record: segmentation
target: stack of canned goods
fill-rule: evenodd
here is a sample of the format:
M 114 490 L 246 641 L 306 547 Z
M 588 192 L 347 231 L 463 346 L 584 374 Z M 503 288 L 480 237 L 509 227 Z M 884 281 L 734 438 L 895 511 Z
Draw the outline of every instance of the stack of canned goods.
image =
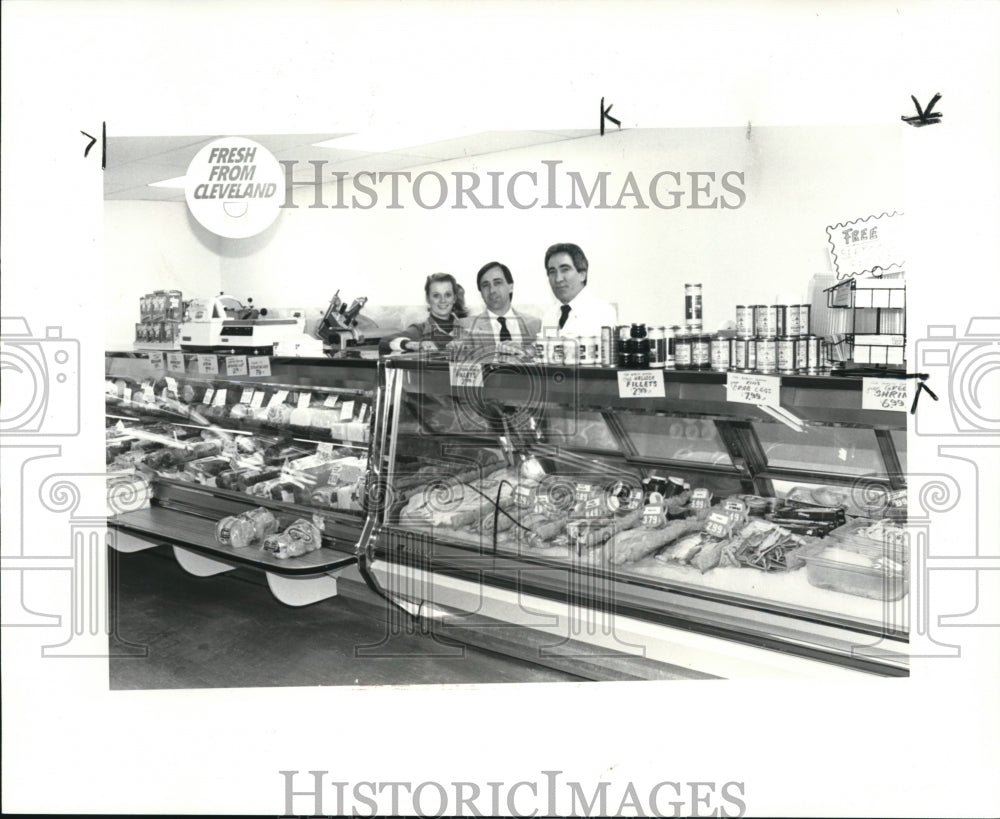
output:
M 792 305 L 737 305 L 736 312 L 737 335 L 731 346 L 731 369 L 743 372 L 790 374 L 817 374 L 826 369 L 825 342 L 810 333 L 811 304 Z

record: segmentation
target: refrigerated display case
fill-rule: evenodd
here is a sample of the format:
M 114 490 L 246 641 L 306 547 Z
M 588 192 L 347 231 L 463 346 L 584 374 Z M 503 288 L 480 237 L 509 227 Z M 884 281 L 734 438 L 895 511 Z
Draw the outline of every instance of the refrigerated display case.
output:
M 671 667 L 682 677 L 907 675 L 908 546 L 905 525 L 905 412 L 862 409 L 862 379 L 830 376 L 781 376 L 780 411 L 727 397 L 727 372 L 663 372 L 662 395 L 645 395 L 627 386 L 614 368 L 542 365 L 520 358 L 485 358 L 471 366 L 427 356 L 401 356 L 382 363 L 367 493 L 371 504 L 358 558 L 388 599 L 411 614 L 459 633 L 465 624 L 535 635 L 539 657 L 575 651 L 639 657 Z
M 113 485 L 109 495 L 109 544 L 122 552 L 168 545 L 187 572 L 204 577 L 246 566 L 263 572 L 275 597 L 291 605 L 305 605 L 336 594 L 338 573 L 356 562 L 356 548 L 364 522 L 364 494 L 376 372 L 375 360 L 260 357 L 249 362 L 245 357 L 208 354 L 108 353 L 105 374 L 107 469 Z

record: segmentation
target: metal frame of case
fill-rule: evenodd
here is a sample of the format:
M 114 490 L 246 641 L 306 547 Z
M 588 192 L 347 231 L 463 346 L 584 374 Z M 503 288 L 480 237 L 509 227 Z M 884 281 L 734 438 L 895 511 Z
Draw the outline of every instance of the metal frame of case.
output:
M 880 468 L 860 475 L 836 468 L 821 470 L 769 464 L 758 432 L 775 419 L 754 405 L 726 401 L 726 373 L 666 372 L 664 398 L 622 398 L 615 369 L 532 365 L 516 360 L 484 361 L 482 386 L 453 388 L 449 362 L 405 355 L 380 364 L 370 467 L 369 510 L 358 559 L 386 596 L 410 613 L 458 627 L 474 616 L 497 626 L 518 626 L 548 633 L 553 639 L 547 650 L 557 653 L 568 644 L 651 658 L 682 670 L 719 676 L 824 675 L 862 671 L 887 676 L 907 675 L 907 599 L 883 602 L 878 616 L 867 621 L 838 613 L 599 567 L 549 560 L 526 549 L 514 554 L 496 551 L 495 545 L 461 543 L 445 530 L 408 527 L 394 517 L 400 505 L 394 495 L 404 437 L 405 404 L 423 396 L 449 397 L 459 406 L 497 405 L 541 417 L 554 410 L 600 413 L 617 444 L 617 452 L 534 440 L 527 444 L 534 455 L 567 458 L 572 461 L 662 472 L 723 485 L 748 494 L 774 495 L 776 482 L 853 487 L 863 497 L 874 487 L 890 491 L 906 487 L 898 444 L 905 441 L 905 414 L 861 409 L 862 379 L 825 376 L 786 376 L 781 378 L 781 404 L 811 428 L 843 427 L 872 432 Z M 728 456 L 725 463 L 698 463 L 642 453 L 626 428 L 632 414 L 642 414 L 663 428 L 676 418 L 709 420 L 714 426 Z M 489 431 L 454 429 L 416 432 L 456 458 L 498 441 Z

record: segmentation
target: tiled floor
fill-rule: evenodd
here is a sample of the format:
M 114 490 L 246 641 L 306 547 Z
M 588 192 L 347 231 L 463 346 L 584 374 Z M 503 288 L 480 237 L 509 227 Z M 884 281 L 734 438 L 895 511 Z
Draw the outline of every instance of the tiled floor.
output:
M 110 661 L 110 687 L 116 690 L 230 687 L 532 682 L 578 680 L 569 674 L 463 646 L 447 644 L 410 628 L 389 637 L 379 598 L 372 595 L 369 602 L 344 595 L 296 609 L 277 602 L 263 582 L 263 577 L 235 572 L 202 579 L 184 573 L 165 548 L 131 554 L 112 554 L 117 577 L 112 583 L 115 641 L 121 656 Z

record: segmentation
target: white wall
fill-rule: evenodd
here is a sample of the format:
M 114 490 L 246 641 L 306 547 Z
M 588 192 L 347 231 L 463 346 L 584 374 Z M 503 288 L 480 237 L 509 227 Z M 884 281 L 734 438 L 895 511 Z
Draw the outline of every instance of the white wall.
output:
M 219 238 L 205 230 L 190 216 L 186 203 L 112 200 L 104 203 L 105 341 L 108 349 L 131 349 L 134 338 L 134 326 L 140 319 L 139 297 L 158 289 L 180 289 L 186 299 L 196 295 L 212 295 L 221 289 L 220 276 Z
M 256 306 L 323 308 L 337 289 L 346 300 L 368 295 L 371 305 L 422 304 L 423 277 L 434 271 L 453 272 L 466 287 L 471 307 L 481 307 L 473 275 L 484 262 L 497 258 L 510 266 L 515 276 L 515 303 L 538 305 L 551 299 L 543 267 L 544 250 L 554 241 L 580 243 L 589 257 L 593 292 L 619 305 L 619 320 L 682 324 L 684 282 L 703 283 L 705 327 L 714 328 L 734 318 L 735 304 L 808 300 L 811 277 L 831 272 L 825 226 L 875 213 L 902 211 L 902 159 L 897 126 L 872 127 L 753 128 L 748 139 L 746 128 L 643 130 L 616 132 L 411 169 L 412 179 L 425 170 L 437 171 L 449 182 L 449 198 L 441 208 L 421 208 L 412 198 L 412 184 L 400 179 L 402 209 L 389 209 L 389 180 L 376 186 L 379 202 L 372 209 L 313 209 L 313 189 L 296 189 L 297 209 L 283 209 L 274 225 L 256 237 L 241 240 L 214 238 L 188 216 L 185 204 L 110 202 L 106 206 L 109 338 L 130 339 L 140 293 L 170 285 L 190 294 L 208 295 L 221 289 L 243 299 L 253 296 Z M 636 209 L 634 197 L 623 198 L 624 208 L 544 208 L 547 169 L 542 160 L 558 161 L 555 202 L 572 203 L 567 171 L 577 171 L 589 185 L 600 171 L 608 171 L 607 203 L 614 206 L 631 171 L 648 207 Z M 693 209 L 688 172 L 709 170 L 717 175 L 709 197 L 737 201 L 717 183 L 726 171 L 742 171 L 746 203 L 737 208 Z M 489 171 L 502 173 L 500 209 L 455 209 L 455 171 L 477 172 L 483 180 L 476 195 L 489 204 Z M 648 180 L 661 170 L 680 172 L 684 194 L 677 209 L 655 208 L 648 196 Z M 521 211 L 511 205 L 504 190 L 511 175 L 522 169 L 538 173 L 538 185 L 522 178 L 515 191 L 523 203 L 540 195 L 539 205 Z M 430 178 L 421 189 L 425 202 L 437 199 L 438 183 Z M 665 204 L 674 181 L 666 177 L 658 188 Z M 326 205 L 335 203 L 332 184 L 323 192 Z M 370 197 L 358 192 L 357 201 L 366 205 Z
M 448 202 L 436 209 L 420 208 L 409 196 L 413 185 L 400 180 L 402 210 L 386 209 L 390 196 L 388 179 L 376 187 L 380 201 L 374 209 L 311 209 L 313 190 L 297 190 L 297 210 L 284 210 L 271 230 L 250 240 L 221 240 L 222 287 L 238 296 L 253 296 L 259 306 L 323 306 L 337 288 L 346 299 L 366 294 L 373 304 L 421 303 L 423 277 L 433 271 L 453 272 L 470 292 L 470 304 L 481 307 L 473 275 L 484 262 L 497 258 L 511 266 L 516 282 L 515 300 L 523 304 L 549 301 L 550 294 L 542 266 L 545 247 L 559 240 L 582 245 L 591 263 L 591 285 L 596 293 L 619 304 L 620 319 L 679 324 L 683 317 L 683 282 L 703 283 L 706 327 L 713 328 L 733 318 L 735 304 L 808 299 L 811 277 L 831 271 L 825 226 L 874 213 L 902 211 L 902 161 L 898 126 L 833 128 L 753 128 L 748 139 L 746 129 L 691 129 L 622 131 L 412 169 L 412 176 L 431 168 L 451 182 Z M 490 199 L 487 171 L 504 172 L 502 186 L 519 169 L 539 174 L 539 192 L 544 202 L 545 160 L 560 160 L 556 202 L 571 203 L 567 171 L 578 171 L 586 181 L 608 170 L 608 205 L 614 205 L 630 170 L 644 192 L 648 180 L 658 171 L 689 171 L 743 171 L 746 203 L 737 209 L 691 209 L 690 187 L 678 209 L 658 210 L 645 196 L 646 209 L 633 208 L 634 198 L 624 198 L 625 209 L 512 208 L 501 187 L 502 209 L 455 209 L 453 171 L 472 171 L 484 178 L 478 193 L 486 205 Z M 431 178 L 422 189 L 424 201 L 434 202 L 440 186 Z M 533 198 L 531 181 L 522 179 L 516 191 L 523 202 Z M 736 201 L 715 182 L 711 193 Z M 328 206 L 336 200 L 332 185 L 323 194 Z M 369 203 L 369 196 L 358 193 L 358 202 Z

